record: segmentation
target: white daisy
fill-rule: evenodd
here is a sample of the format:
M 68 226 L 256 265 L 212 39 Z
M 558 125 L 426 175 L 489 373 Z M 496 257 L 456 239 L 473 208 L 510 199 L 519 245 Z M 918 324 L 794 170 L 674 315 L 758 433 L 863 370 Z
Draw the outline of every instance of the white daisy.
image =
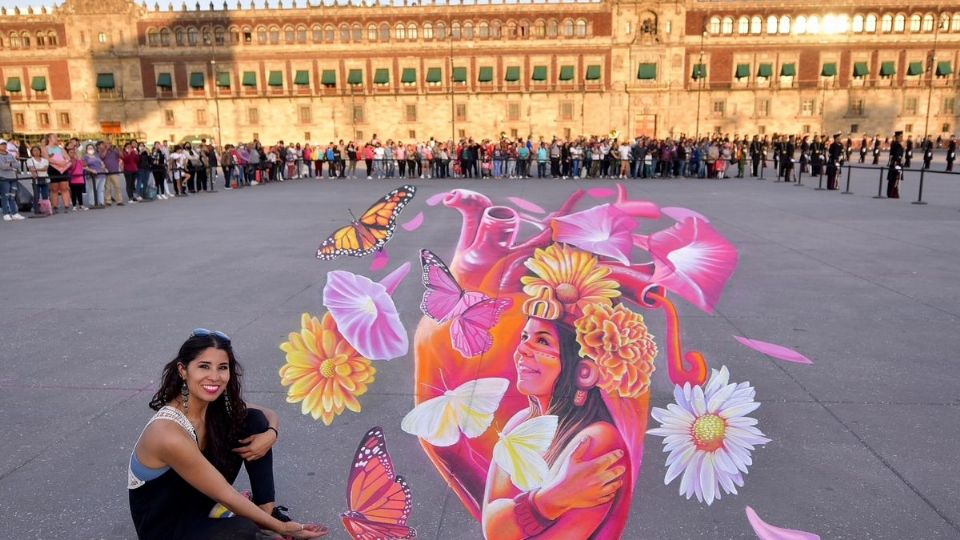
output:
M 713 371 L 706 387 L 686 385 L 674 389 L 675 404 L 668 404 L 667 409 L 653 408 L 651 415 L 662 427 L 649 430 L 650 434 L 664 437 L 664 451 L 669 454 L 666 461 L 667 469 L 664 482 L 668 484 L 682 474 L 679 492 L 688 499 L 694 494 L 699 501 L 709 504 L 721 498 L 720 487 L 727 494 L 737 494 L 736 486 L 744 486 L 743 476 L 752 464 L 751 453 L 756 446 L 770 442 L 756 426 L 758 420 L 745 416 L 761 406 L 754 400 L 755 390 L 748 382 L 728 384 L 729 374 L 725 366 Z

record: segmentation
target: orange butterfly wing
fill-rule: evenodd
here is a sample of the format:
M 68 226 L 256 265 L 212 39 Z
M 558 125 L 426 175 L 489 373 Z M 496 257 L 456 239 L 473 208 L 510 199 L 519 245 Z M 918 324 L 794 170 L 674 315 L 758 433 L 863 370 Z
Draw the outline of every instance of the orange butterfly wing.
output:
M 345 527 L 355 540 L 404 540 L 416 537 L 416 530 L 405 525 L 412 508 L 412 498 L 410 490 L 403 478 L 395 475 L 392 460 L 387 452 L 382 428 L 376 427 L 368 431 L 357 450 L 349 477 L 347 497 L 349 510 L 340 515 Z
M 390 240 L 394 232 L 396 219 L 409 201 L 415 196 L 416 186 L 404 185 L 389 193 L 375 203 L 358 219 L 346 226 L 339 228 L 324 241 L 317 250 L 317 259 L 330 260 L 342 255 L 363 256 L 380 249 Z

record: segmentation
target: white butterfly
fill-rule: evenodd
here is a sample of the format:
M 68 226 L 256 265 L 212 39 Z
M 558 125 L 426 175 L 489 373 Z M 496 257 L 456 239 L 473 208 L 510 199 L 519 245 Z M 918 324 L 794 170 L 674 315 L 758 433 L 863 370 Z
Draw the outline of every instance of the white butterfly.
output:
M 510 384 L 509 380 L 502 378 L 482 378 L 466 382 L 454 390 L 446 390 L 443 395 L 428 400 L 418 405 L 404 417 L 400 426 L 405 432 L 418 436 L 434 446 L 443 447 L 451 446 L 459 440 L 461 430 L 468 439 L 478 437 L 488 429 L 494 418 L 494 414 Z
M 525 492 L 542 486 L 547 476 L 549 469 L 544 457 L 556 434 L 558 426 L 558 417 L 554 415 L 543 415 L 526 420 L 507 433 L 501 435 L 493 450 L 493 459 L 510 477 L 513 484 L 519 489 Z

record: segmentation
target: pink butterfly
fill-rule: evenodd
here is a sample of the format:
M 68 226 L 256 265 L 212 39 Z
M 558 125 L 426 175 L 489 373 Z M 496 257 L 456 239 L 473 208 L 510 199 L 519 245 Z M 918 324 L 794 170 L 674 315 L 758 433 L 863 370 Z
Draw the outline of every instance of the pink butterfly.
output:
M 423 313 L 439 323 L 451 321 L 450 331 L 453 347 L 465 357 L 473 357 L 484 353 L 492 347 L 493 339 L 490 331 L 497 323 L 502 313 L 512 305 L 512 299 L 493 299 L 482 293 L 465 291 L 457 282 L 448 268 L 441 259 L 429 250 L 422 249 L 420 253 L 422 268 L 422 281 L 426 289 L 420 306 Z

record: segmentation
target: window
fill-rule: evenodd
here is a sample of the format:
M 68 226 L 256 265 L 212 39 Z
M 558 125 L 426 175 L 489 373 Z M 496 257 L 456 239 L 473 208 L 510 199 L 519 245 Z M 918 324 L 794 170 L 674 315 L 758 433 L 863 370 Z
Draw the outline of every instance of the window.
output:
M 434 34 L 433 27 L 431 23 L 424 23 L 423 28 L 423 39 L 429 40 L 434 38 Z
M 921 28 L 921 17 L 918 13 L 911 16 L 910 23 L 910 32 L 919 32 Z
M 271 27 L 269 31 L 269 40 L 271 44 L 279 44 L 280 40 L 280 29 L 276 27 Z
M 311 132 L 307 131 L 305 132 L 304 133 L 303 140 L 306 141 L 308 141 L 312 139 L 311 134 Z
M 98 33 L 98 39 L 97 37 L 98 42 L 102 44 L 107 43 L 107 34 L 103 32 L 99 32 L 101 33 Z M 24 43 L 24 47 L 29 47 L 29 42 L 25 38 Z
M 378 38 L 378 33 L 376 25 L 369 25 L 367 29 L 367 40 L 371 42 L 375 42 Z
M 849 114 L 853 116 L 864 116 L 864 99 L 860 98 L 851 98 L 849 104 Z M 856 130 L 851 129 L 851 132 L 855 132 L 859 130 Z
M 802 99 L 800 107 L 800 116 L 811 116 L 814 114 L 815 104 L 815 99 Z
M 540 20 L 535 22 L 533 29 L 533 37 L 544 37 L 546 34 L 546 25 L 544 21 Z
M 64 128 L 69 128 L 71 123 L 70 114 L 67 112 L 59 112 L 58 115 L 58 119 L 59 127 Z
M 299 112 L 298 117 L 300 123 L 311 123 L 312 120 L 311 109 L 309 106 L 299 106 Z
M 913 131 L 913 124 L 911 123 L 905 124 L 904 131 L 908 133 L 912 133 Z
M 761 125 L 757 128 L 759 136 L 760 135 L 762 135 L 766 134 L 766 126 Z
M 559 33 L 559 25 L 557 21 L 552 19 L 548 21 L 546 28 L 546 33 L 547 37 L 557 37 Z
M 175 117 L 173 109 L 166 109 L 164 112 L 164 118 L 166 126 L 172 126 L 175 122 Z
M 934 16 L 931 14 L 926 14 L 923 19 L 922 28 L 923 32 L 933 32 L 934 28 Z M 941 30 L 945 25 L 941 23 Z
M 402 24 L 397 24 L 395 28 L 395 33 L 394 35 L 396 39 L 401 40 L 406 39 L 406 27 Z
M 724 116 L 725 112 L 725 100 L 714 100 L 712 104 L 712 111 L 715 116 Z
M 770 113 L 770 99 L 761 99 L 757 101 L 756 108 L 756 115 L 759 117 L 768 117 Z
M 943 133 L 947 133 L 951 132 L 951 127 L 952 127 L 950 123 L 943 123 L 942 126 L 941 132 Z
M 507 110 L 507 117 L 508 121 L 520 121 L 520 103 L 509 103 Z
M 14 126 L 22 128 L 25 126 L 25 117 L 24 113 L 20 112 L 16 112 L 13 116 L 14 116 Z
M 148 46 L 155 47 L 159 46 L 159 33 L 155 30 L 151 30 L 147 32 L 147 42 Z
M 46 128 L 50 126 L 50 116 L 48 112 L 37 112 L 37 118 L 39 127 Z
M 562 101 L 560 104 L 560 109 L 559 113 L 561 121 L 572 121 L 574 116 L 574 105 L 572 101 Z
M 947 97 L 944 98 L 942 107 L 941 114 L 955 114 L 955 97 Z
M 458 138 L 463 139 L 466 137 L 466 131 L 463 129 L 458 129 Z
M 818 34 L 820 31 L 820 20 L 818 16 L 814 15 L 809 18 L 807 24 L 807 33 L 812 34 Z
M 362 140 L 364 139 L 363 135 L 363 131 L 358 130 L 356 131 L 355 132 L 355 139 L 358 140 Z
M 288 43 L 294 43 L 296 38 L 295 30 L 291 27 L 287 27 L 284 32 L 285 36 L 285 41 Z
M 800 15 L 802 16 L 798 16 L 794 24 L 794 32 L 797 34 L 803 34 L 807 32 L 807 17 Z
M 748 18 L 742 15 L 738 20 L 737 29 L 738 27 L 737 34 L 748 34 L 750 29 L 750 22 Z
M 363 105 L 354 104 L 352 110 L 352 117 L 354 122 L 364 122 L 364 110 Z
M 791 30 L 791 18 L 785 15 L 781 17 L 779 23 L 779 34 L 789 34 Z
M 723 17 L 721 31 L 724 35 L 728 35 L 733 33 L 733 21 L 732 17 Z
M 246 44 L 250 44 L 253 40 L 253 36 L 252 31 L 248 28 L 246 28 L 242 30 L 242 42 Z
M 852 31 L 855 33 L 862 33 L 864 30 L 864 17 L 858 14 L 854 16 L 852 23 Z
M 350 40 L 351 35 L 349 25 L 344 24 L 339 27 L 339 31 L 340 41 L 347 44 Z
M 881 32 L 888 33 L 892 31 L 893 23 L 893 17 L 889 14 L 884 14 L 881 19 Z
M 575 32 L 574 22 L 570 20 L 566 20 L 563 24 L 563 33 L 562 31 L 564 37 L 573 37 Z
M 708 32 L 715 35 L 720 33 L 721 25 L 720 18 L 715 16 L 710 18 L 708 28 Z
M 306 43 L 307 39 L 307 30 L 305 26 L 301 26 L 297 28 L 297 43 Z
M 464 23 L 462 35 L 464 39 L 474 39 L 474 28 L 472 23 L 468 21 L 468 22 Z
M 257 40 L 259 44 L 264 44 L 267 42 L 268 34 L 266 28 L 260 26 L 257 30 Z
M 315 42 L 321 42 L 323 39 L 323 32 L 322 28 L 316 26 L 312 28 L 312 40 Z
M 904 110 L 907 115 L 916 115 L 918 110 L 918 99 L 915 97 L 906 97 L 904 101 Z
M 455 119 L 458 121 L 467 121 L 467 105 L 465 104 L 459 103 L 455 105 Z
M 222 46 L 226 44 L 225 31 L 223 27 L 217 27 L 214 31 L 214 43 L 218 46 Z
M 256 108 L 249 108 L 247 112 L 248 112 L 248 124 L 254 125 L 259 123 L 259 110 Z
M 442 22 L 438 22 L 436 26 L 436 30 L 435 31 L 437 39 L 446 39 L 447 35 L 446 28 L 445 24 Z
M 750 21 L 750 34 L 760 34 L 762 31 L 762 19 L 758 16 L 753 16 Z
M 893 28 L 894 32 L 898 32 L 902 33 L 905 29 L 905 16 L 902 14 L 898 14 L 894 20 L 894 26 Z
M 354 42 L 361 42 L 363 37 L 363 33 L 362 28 L 359 24 L 355 23 L 351 29 L 352 38 Z
M 510 129 L 510 135 L 512 139 L 517 139 L 518 137 L 518 129 L 514 128 Z
M 405 116 L 405 120 L 408 122 L 413 122 L 417 121 L 417 108 L 415 104 L 408 104 L 404 106 Z
M 491 30 L 490 30 L 492 38 L 500 38 L 502 35 L 502 24 L 498 21 L 494 21 L 491 26 Z
M 171 32 L 168 28 L 163 28 L 160 32 L 160 44 L 162 47 L 166 47 L 170 46 L 171 42 Z
M 859 124 L 850 124 L 850 126 L 849 133 L 854 134 L 859 133 Z
M 204 109 L 196 109 L 196 123 L 199 125 L 206 125 L 207 121 L 207 111 Z
M 805 134 L 809 134 L 811 131 L 811 127 L 809 124 L 806 124 L 802 125 L 802 133 Z
M 950 25 L 950 29 L 955 32 L 960 31 L 960 13 L 955 13 L 952 17 Z
M 196 46 L 198 43 L 199 33 L 197 29 L 193 27 L 189 27 L 187 31 L 187 42 L 189 46 Z
M 391 37 L 390 32 L 390 26 L 384 23 L 380 25 L 379 30 L 379 40 L 382 42 L 389 42 Z

